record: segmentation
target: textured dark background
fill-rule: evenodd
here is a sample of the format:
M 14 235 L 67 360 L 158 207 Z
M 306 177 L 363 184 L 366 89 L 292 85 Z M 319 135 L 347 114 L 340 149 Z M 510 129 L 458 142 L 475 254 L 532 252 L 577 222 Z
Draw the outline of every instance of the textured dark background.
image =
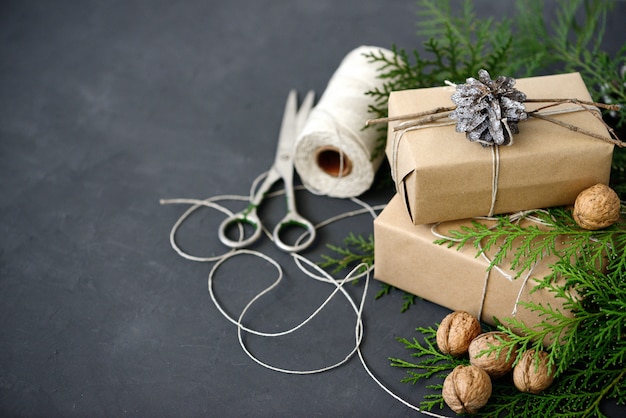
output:
M 225 193 L 246 194 L 252 179 L 270 165 L 285 98 L 289 89 L 322 91 L 345 53 L 362 44 L 418 48 L 422 42 L 416 35 L 416 7 L 413 1 L 334 0 L 136 1 L 4 1 L 0 6 L 0 416 L 404 416 L 412 412 L 386 394 L 369 379 L 356 358 L 337 370 L 313 376 L 292 376 L 269 371 L 252 362 L 238 346 L 236 328 L 220 315 L 207 294 L 206 278 L 212 265 L 183 260 L 168 246 L 169 229 L 186 206 L 159 206 L 159 198 L 182 197 L 202 198 Z M 395 336 L 412 336 L 415 327 L 432 325 L 448 311 L 422 301 L 402 315 L 400 291 L 374 302 L 375 282 L 365 304 L 366 335 L 362 350 L 375 373 L 410 402 L 418 402 L 427 390 L 398 383 L 404 372 L 388 367 L 388 356 L 406 356 Z M 353 343 L 353 316 L 343 300 L 336 299 L 321 316 L 295 335 L 278 340 L 246 339 L 255 353 L 278 367 L 317 368 L 342 358 Z M 284 284 L 251 311 L 251 325 L 272 332 L 298 323 L 331 291 L 297 273 L 291 261 L 264 241 L 255 248 L 277 257 L 287 270 Z M 223 265 L 215 286 L 228 311 L 235 316 L 250 297 L 274 280 L 274 270 L 261 260 L 247 257 Z M 210 255 L 224 252 L 214 233 L 222 214 L 204 209 L 181 230 L 181 244 L 193 253 Z M 339 243 L 348 231 L 370 234 L 372 220 L 361 216 L 321 230 L 317 247 L 306 254 L 317 261 L 325 243 Z M 317 221 L 355 207 L 349 202 L 298 193 L 299 204 L 305 214 Z M 623 21 L 626 3 L 619 2 L 610 21 L 606 48 L 613 51 L 624 42 Z M 477 1 L 477 9 L 496 15 L 510 14 L 513 2 Z M 271 202 L 262 215 L 272 222 L 281 213 L 281 203 Z M 386 203 L 392 192 L 388 190 L 364 196 L 371 203 Z M 349 288 L 356 297 L 364 288 L 360 285 Z

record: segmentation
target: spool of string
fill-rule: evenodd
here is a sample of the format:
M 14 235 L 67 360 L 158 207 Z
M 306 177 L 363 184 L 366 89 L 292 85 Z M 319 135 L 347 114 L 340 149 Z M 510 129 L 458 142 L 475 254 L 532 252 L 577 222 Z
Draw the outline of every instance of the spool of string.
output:
M 295 167 L 305 187 L 312 193 L 342 198 L 358 196 L 370 188 L 383 158 L 383 153 L 373 158 L 379 134 L 375 128 L 363 129 L 365 121 L 371 117 L 367 107 L 375 102 L 366 92 L 383 86 L 383 80 L 378 78 L 378 66 L 370 62 L 364 54 L 369 53 L 381 54 L 392 57 L 392 52 L 386 49 L 372 46 L 361 46 L 348 53 L 331 78 L 317 105 L 312 111 L 295 145 Z

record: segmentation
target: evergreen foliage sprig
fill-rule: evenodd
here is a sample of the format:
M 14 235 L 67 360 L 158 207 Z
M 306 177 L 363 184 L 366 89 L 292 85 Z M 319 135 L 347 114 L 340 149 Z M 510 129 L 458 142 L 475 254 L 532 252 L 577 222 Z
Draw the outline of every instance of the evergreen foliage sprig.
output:
M 550 32 L 544 27 L 539 29 L 533 36 L 550 36 L 549 58 L 546 63 L 554 65 L 565 71 L 580 71 L 592 96 L 599 101 L 610 103 L 626 104 L 626 40 L 612 58 L 606 51 L 602 50 L 602 42 L 605 32 L 606 15 L 610 12 L 612 2 L 602 1 L 578 0 L 574 1 L 560 1 L 554 30 Z M 619 129 L 626 121 L 626 108 L 622 108 L 619 112 L 605 112 L 606 117 L 614 120 L 614 125 Z M 580 17 L 580 10 L 584 10 L 584 21 Z
M 539 228 L 534 225 L 521 226 L 503 219 L 489 229 L 476 224 L 450 233 L 454 240 L 438 239 L 439 244 L 460 247 L 480 241 L 482 245 L 476 247 L 478 252 L 497 249 L 492 260 L 504 261 L 504 254 L 513 259 L 518 269 L 528 269 L 530 265 L 521 259 L 535 257 L 534 245 L 557 256 L 558 260 L 551 266 L 552 274 L 539 280 L 535 289 L 545 288 L 563 302 L 561 310 L 552 306 L 530 302 L 519 302 L 522 306 L 543 318 L 541 323 L 532 327 L 514 318 L 496 318 L 496 328 L 510 336 L 496 348 L 486 349 L 485 354 L 496 349 L 506 351 L 514 345 L 518 350 L 518 357 L 529 348 L 548 351 L 549 363 L 554 366 L 556 380 L 551 387 L 539 395 L 530 395 L 511 389 L 510 383 L 503 385 L 496 381 L 491 400 L 477 415 L 482 416 L 496 416 L 502 413 L 521 417 L 556 416 L 580 417 L 603 416 L 601 402 L 610 398 L 621 405 L 626 405 L 626 223 L 620 223 L 601 231 L 582 231 L 575 226 L 570 211 L 560 208 L 552 208 L 545 211 L 540 219 L 545 225 Z M 411 343 L 406 339 L 399 339 L 418 361 L 411 362 L 391 358 L 392 366 L 407 368 L 406 383 L 434 377 L 428 368 L 434 360 L 441 373 L 457 365 L 459 360 L 433 351 L 435 330 L 431 328 L 418 328 L 427 343 L 421 344 L 415 337 Z M 440 392 L 428 396 L 422 404 L 422 408 L 432 408 L 442 404 Z M 560 235 L 573 239 L 572 243 L 560 249 L 545 241 L 556 241 Z M 500 246 L 502 242 L 516 242 L 520 247 Z M 436 384 L 428 386 L 440 390 L 440 386 Z
M 528 270 L 541 254 L 557 255 L 558 261 L 551 267 L 552 273 L 539 281 L 535 289 L 544 288 L 563 301 L 562 308 L 520 301 L 521 306 L 538 314 L 544 321 L 537 326 L 531 327 L 514 318 L 496 318 L 496 328 L 510 337 L 497 348 L 504 351 L 514 344 L 522 352 L 532 348 L 549 352 L 549 361 L 555 368 L 556 380 L 548 390 L 537 396 L 517 391 L 506 379 L 495 381 L 492 398 L 477 416 L 496 416 L 503 414 L 524 417 L 573 417 L 604 416 L 601 409 L 602 401 L 611 399 L 621 405 L 626 404 L 626 222 L 598 231 L 584 231 L 577 227 L 569 209 L 558 207 L 534 213 L 541 227 L 513 222 L 505 216 L 499 216 L 495 226 L 486 227 L 478 222 L 469 227 L 449 232 L 450 240 L 439 239 L 438 244 L 460 247 L 471 244 L 478 252 L 496 250 L 491 256 L 494 264 L 507 258 L 516 260 L 516 270 Z M 411 360 L 391 358 L 391 365 L 408 371 L 403 383 L 415 384 L 423 381 L 432 392 L 419 404 L 422 409 L 429 410 L 445 406 L 441 395 L 442 380 L 457 364 L 468 364 L 467 358 L 457 358 L 438 352 L 435 341 L 436 328 L 417 328 L 421 338 L 397 338 L 411 353 Z M 326 266 L 344 270 L 362 261 L 373 262 L 374 238 L 350 235 L 344 243 L 347 247 L 329 246 L 342 257 L 325 256 Z M 394 288 L 383 283 L 383 288 L 376 297 L 387 294 Z M 412 304 L 415 297 L 405 292 Z M 595 268 L 600 259 L 604 264 Z
M 552 310 L 552 315 L 563 321 L 557 328 L 563 330 L 568 328 L 572 330 L 565 345 L 555 344 L 550 348 L 565 347 L 556 355 L 569 354 L 562 357 L 566 365 L 549 389 L 538 395 L 519 392 L 506 379 L 494 381 L 492 396 L 486 406 L 478 412 L 477 416 L 490 417 L 494 416 L 543 417 L 604 417 L 600 406 L 603 400 L 612 399 L 620 405 L 626 405 L 626 344 L 623 326 L 626 316 L 624 308 L 626 293 L 622 283 L 622 290 L 615 295 L 614 310 L 601 309 L 603 302 L 595 306 L 581 307 L 587 303 L 571 299 L 573 309 L 579 314 L 574 318 Z M 466 357 L 456 358 L 437 351 L 435 343 L 436 329 L 430 328 L 417 328 L 425 342 L 415 337 L 410 340 L 405 338 L 398 339 L 411 353 L 412 361 L 395 358 L 390 359 L 392 367 L 406 368 L 408 374 L 402 381 L 406 383 L 427 382 L 427 388 L 433 389 L 433 393 L 426 396 L 420 404 L 421 408 L 430 411 L 434 408 L 442 408 L 441 381 L 456 365 L 470 363 Z M 537 330 L 526 328 L 527 336 L 523 337 L 511 332 L 509 328 L 501 324 L 497 327 L 511 337 L 510 344 L 519 347 L 542 346 L 537 340 L 532 341 L 529 336 L 538 337 Z M 577 289 L 584 291 L 595 287 L 598 277 L 589 277 L 582 279 L 579 271 L 571 271 L 570 279 L 575 277 Z M 526 303 L 529 308 L 542 310 L 546 308 Z M 510 346 L 503 346 L 504 351 Z M 563 266 L 572 266 L 568 263 Z
M 370 234 L 367 238 L 362 235 L 357 235 L 353 233 L 349 233 L 343 241 L 343 245 L 327 244 L 327 248 L 337 255 L 321 254 L 322 261 L 318 265 L 323 268 L 328 269 L 333 273 L 347 272 L 356 266 L 362 264 L 366 265 L 358 272 L 361 272 L 370 267 L 374 264 L 374 237 Z M 403 302 L 401 312 L 408 310 L 411 306 L 415 304 L 417 297 L 407 292 L 403 292 L 402 298 Z M 392 292 L 395 287 L 385 283 L 380 283 L 381 288 L 374 298 L 378 299 Z M 357 283 L 359 279 L 355 279 L 353 283 Z
M 341 258 L 338 258 L 325 254 L 320 255 L 324 261 L 318 264 L 323 268 L 332 268 L 332 273 L 337 273 L 343 270 L 348 270 L 360 264 L 364 264 L 360 273 L 374 264 L 374 240 L 371 234 L 366 238 L 362 235 L 357 235 L 350 232 L 343 242 L 344 246 L 329 244 L 326 246 Z
M 606 257 L 616 257 L 616 252 L 621 240 L 624 224 L 618 223 L 602 230 L 592 231 L 579 228 L 574 221 L 571 210 L 561 207 L 551 208 L 529 212 L 525 215 L 535 220 L 525 225 L 523 219 L 513 219 L 508 216 L 497 216 L 494 226 L 485 222 L 473 221 L 471 226 L 463 226 L 458 230 L 450 231 L 446 237 L 435 240 L 435 243 L 460 248 L 470 243 L 478 250 L 478 255 L 487 254 L 493 249 L 498 249 L 490 258 L 489 269 L 497 265 L 503 265 L 505 260 L 509 259 L 511 269 L 516 271 L 515 278 L 532 269 L 535 264 L 544 258 L 553 255 L 566 260 L 577 260 L 589 266 L 600 266 Z M 626 213 L 626 208 L 622 205 L 622 213 Z
M 558 0 L 556 11 L 556 18 L 551 21 L 543 20 L 546 13 L 543 2 L 539 0 L 517 0 L 515 19 L 503 18 L 497 22 L 491 17 L 476 16 L 472 0 L 464 0 L 461 7 L 452 7 L 450 0 L 418 0 L 418 34 L 427 38 L 422 47 L 422 52 L 415 49 L 410 52 L 392 45 L 392 58 L 376 52 L 365 54 L 372 64 L 379 66 L 379 77 L 385 81 L 383 88 L 365 92 L 376 100 L 376 104 L 369 109 L 380 118 L 386 116 L 387 110 L 386 105 L 388 96 L 391 91 L 437 86 L 443 85 L 444 81 L 462 82 L 483 68 L 493 75 L 505 75 L 517 78 L 541 74 L 551 71 L 580 71 L 595 100 L 615 103 L 626 104 L 626 41 L 613 57 L 601 49 L 605 28 L 606 16 L 614 5 L 609 0 Z M 618 128 L 626 121 L 626 107 L 614 114 Z
M 378 66 L 379 76 L 384 81 L 383 86 L 366 92 L 374 100 L 374 104 L 369 106 L 369 111 L 377 117 L 385 117 L 387 113 L 387 103 L 389 94 L 393 91 L 429 87 L 441 85 L 446 81 L 462 82 L 470 75 L 475 75 L 481 67 L 495 74 L 504 73 L 513 66 L 511 58 L 513 41 L 509 20 L 494 23 L 493 19 L 481 20 L 476 17 L 470 0 L 464 0 L 463 16 L 453 18 L 449 0 L 420 0 L 418 3 L 420 31 L 429 38 L 423 45 L 424 54 L 415 49 L 409 52 L 392 44 L 391 49 L 393 53 L 391 58 L 380 52 L 375 51 L 365 54 L 371 63 Z M 375 156 L 383 152 L 386 140 L 386 130 L 384 125 L 376 128 L 380 133 L 377 147 L 374 151 Z
M 534 215 L 546 226 L 522 225 L 503 217 L 489 228 L 479 223 L 452 233 L 452 240 L 438 242 L 452 246 L 474 245 L 477 253 L 494 251 L 490 268 L 509 259 L 518 276 L 551 254 L 559 260 L 551 267 L 551 275 L 539 280 L 536 289 L 545 288 L 562 301 L 563 308 L 526 302 L 519 303 L 545 320 L 539 326 L 529 327 L 514 318 L 496 318 L 496 328 L 510 335 L 509 344 L 525 349 L 546 349 L 557 376 L 552 386 L 540 395 L 520 393 L 509 382 L 495 381 L 492 398 L 478 416 L 571 416 L 575 417 L 602 416 L 601 402 L 610 398 L 621 405 L 626 404 L 626 225 L 622 223 L 601 231 L 582 231 L 574 224 L 570 211 L 564 208 L 553 208 Z M 440 86 L 447 80 L 459 82 L 485 68 L 492 74 L 522 77 L 560 72 L 579 71 L 595 101 L 623 104 L 619 111 L 605 112 L 603 116 L 623 139 L 626 135 L 626 41 L 613 56 L 601 49 L 607 16 L 613 5 L 609 0 L 557 0 L 555 17 L 549 19 L 542 0 L 516 0 L 516 16 L 498 21 L 477 15 L 470 0 L 418 0 L 418 33 L 427 38 L 421 49 L 410 51 L 392 46 L 392 58 L 376 52 L 368 55 L 370 62 L 379 67 L 379 76 L 384 82 L 383 87 L 366 93 L 375 100 L 370 110 L 376 118 L 387 116 L 387 102 L 390 91 Z M 435 328 L 418 328 L 421 338 L 399 339 L 411 353 L 412 360 L 392 359 L 392 366 L 407 369 L 406 383 L 426 382 L 435 392 L 425 398 L 421 405 L 422 409 L 442 408 L 444 404 L 440 393 L 443 377 L 459 363 L 468 361 L 441 354 L 435 349 Z M 626 149 L 615 149 L 611 174 L 611 186 L 626 200 Z M 381 134 L 378 151 L 382 153 L 386 140 L 386 128 L 378 125 Z
M 620 138 L 626 137 L 626 40 L 613 56 L 600 48 L 605 32 L 606 16 L 613 4 L 607 1 L 574 0 L 576 1 L 560 1 L 553 32 L 548 31 L 547 25 L 538 25 L 532 30 L 523 31 L 525 37 L 530 36 L 535 39 L 550 39 L 550 47 L 544 61 L 544 67 L 553 66 L 565 72 L 576 71 L 580 72 L 594 100 L 610 104 L 622 104 L 620 111 L 603 111 L 604 118 L 616 131 Z M 613 159 L 611 185 L 623 199 L 626 199 L 626 150 L 615 149 Z M 581 21 L 581 9 L 585 18 Z
M 479 69 L 483 68 L 493 75 L 505 75 L 517 78 L 556 72 L 580 72 L 595 102 L 623 104 L 619 111 L 605 111 L 604 117 L 622 139 L 626 134 L 626 42 L 613 56 L 601 49 L 607 15 L 613 6 L 610 0 L 560 0 L 556 2 L 556 16 L 549 20 L 542 0 L 516 0 L 516 16 L 495 21 L 492 17 L 477 16 L 471 0 L 458 1 L 444 0 L 418 0 L 418 34 L 427 38 L 420 49 L 410 51 L 392 46 L 393 57 L 389 58 L 376 51 L 366 55 L 372 64 L 378 66 L 380 79 L 384 80 L 383 87 L 365 92 L 375 100 L 370 110 L 374 118 L 386 117 L 388 96 L 390 91 L 440 86 L 446 81 L 463 82 L 467 77 L 476 75 Z M 611 186 L 626 199 L 626 149 L 617 149 L 614 154 Z M 374 154 L 383 153 L 386 140 L 385 125 L 378 125 L 374 128 L 380 132 L 379 140 Z
M 411 339 L 403 338 L 396 338 L 400 343 L 404 344 L 405 348 L 416 352 L 410 354 L 417 360 L 414 362 L 396 358 L 391 358 L 391 366 L 401 368 L 407 369 L 407 376 L 401 380 L 404 383 L 409 383 L 414 384 L 422 380 L 426 380 L 434 377 L 443 378 L 458 365 L 466 365 L 470 363 L 467 358 L 459 357 L 455 357 L 449 354 L 444 354 L 437 348 L 436 341 L 436 329 L 433 327 L 420 327 L 416 329 L 422 336 L 421 340 L 415 337 Z

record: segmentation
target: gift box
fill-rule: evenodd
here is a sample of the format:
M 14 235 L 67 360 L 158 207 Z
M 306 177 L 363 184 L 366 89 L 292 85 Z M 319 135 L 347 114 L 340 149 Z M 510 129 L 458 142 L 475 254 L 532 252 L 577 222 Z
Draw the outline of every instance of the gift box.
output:
M 557 298 L 548 289 L 535 289 L 538 280 L 551 274 L 550 267 L 558 258 L 548 256 L 536 264 L 525 284 L 526 272 L 514 279 L 515 273 L 504 265 L 498 265 L 499 269 L 488 269 L 490 262 L 489 257 L 477 256 L 477 249 L 469 243 L 459 250 L 434 243 L 437 238 L 433 228 L 443 235 L 452 230 L 459 230 L 462 225 L 471 226 L 472 220 L 452 221 L 434 225 L 428 224 L 414 225 L 407 216 L 402 197 L 396 194 L 374 222 L 375 262 L 374 278 L 452 310 L 464 310 L 490 324 L 494 325 L 493 316 L 499 319 L 515 317 L 531 328 L 544 321 L 538 314 L 520 305 L 518 301 L 551 306 L 567 314 L 563 308 L 564 298 Z
M 497 146 L 498 156 L 494 156 L 494 146 L 485 147 L 466 139 L 465 134 L 456 132 L 455 121 L 446 118 L 450 123 L 445 126 L 430 126 L 412 130 L 393 130 L 400 122 L 390 122 L 386 151 L 398 192 L 402 197 L 410 218 L 414 224 L 428 223 L 469 218 L 494 214 L 572 204 L 580 191 L 597 183 L 607 184 L 609 180 L 613 148 L 612 144 L 543 120 L 529 118 L 518 123 L 520 133 L 514 135 L 514 143 L 509 146 Z M 592 100 L 579 73 L 566 74 L 518 79 L 515 87 L 533 99 L 576 98 L 582 100 Z M 453 86 L 391 92 L 389 99 L 389 116 L 392 117 L 430 110 L 437 107 L 454 105 L 449 97 L 456 91 Z M 570 102 L 549 109 L 553 118 L 608 138 L 607 128 L 593 115 Z M 527 111 L 536 109 L 546 103 L 525 103 Z

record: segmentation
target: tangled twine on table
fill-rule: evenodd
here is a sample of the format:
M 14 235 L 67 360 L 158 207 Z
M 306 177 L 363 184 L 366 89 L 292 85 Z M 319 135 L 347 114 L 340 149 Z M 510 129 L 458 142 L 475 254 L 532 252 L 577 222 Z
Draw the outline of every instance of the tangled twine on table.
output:
M 297 375 L 309 375 L 329 371 L 347 363 L 353 356 L 357 355 L 366 373 L 382 390 L 407 407 L 425 415 L 437 418 L 449 418 L 420 408 L 412 404 L 397 394 L 375 375 L 368 365 L 361 347 L 365 331 L 363 312 L 370 281 L 374 267 L 361 264 L 355 267 L 344 278 L 335 278 L 315 263 L 295 251 L 290 254 L 299 270 L 309 278 L 332 285 L 334 289 L 319 305 L 315 310 L 294 326 L 282 331 L 265 332 L 249 327 L 243 323 L 250 308 L 279 285 L 285 278 L 281 265 L 272 257 L 256 250 L 242 249 L 230 249 L 224 254 L 213 256 L 198 256 L 190 254 L 181 248 L 177 242 L 177 233 L 184 222 L 200 208 L 210 208 L 218 210 L 227 216 L 233 215 L 232 211 L 218 202 L 226 200 L 241 201 L 250 201 L 250 196 L 242 195 L 220 195 L 204 199 L 161 199 L 159 204 L 184 204 L 191 205 L 178 219 L 171 228 L 169 236 L 171 246 L 180 256 L 191 261 L 206 262 L 215 262 L 208 276 L 208 291 L 212 301 L 220 313 L 237 328 L 238 341 L 245 354 L 256 363 L 270 370 L 282 373 Z M 322 367 L 313 369 L 295 370 L 279 367 L 264 361 L 255 355 L 248 347 L 244 337 L 246 333 L 268 338 L 279 337 L 290 334 L 300 329 L 321 312 L 337 294 L 344 297 L 354 313 L 356 318 L 354 325 L 354 344 L 349 352 L 337 361 Z M 253 256 L 264 260 L 272 265 L 277 270 L 277 278 L 270 285 L 259 292 L 248 302 L 237 317 L 231 316 L 219 300 L 214 289 L 217 272 L 225 262 L 241 255 Z M 372 206 L 357 198 L 351 196 L 350 200 L 361 208 L 339 214 L 316 224 L 315 229 L 322 228 L 342 219 L 369 213 L 374 220 L 385 205 Z M 365 283 L 361 297 L 358 298 L 346 290 L 346 284 L 363 277 Z M 250 192 L 251 196 L 267 173 L 263 173 L 253 181 Z M 267 194 L 271 198 L 285 195 L 284 189 Z M 266 228 L 262 230 L 269 240 L 274 240 L 273 236 Z M 303 190 L 303 187 L 296 187 L 295 190 Z M 364 271 L 360 271 L 360 267 L 365 267 Z

